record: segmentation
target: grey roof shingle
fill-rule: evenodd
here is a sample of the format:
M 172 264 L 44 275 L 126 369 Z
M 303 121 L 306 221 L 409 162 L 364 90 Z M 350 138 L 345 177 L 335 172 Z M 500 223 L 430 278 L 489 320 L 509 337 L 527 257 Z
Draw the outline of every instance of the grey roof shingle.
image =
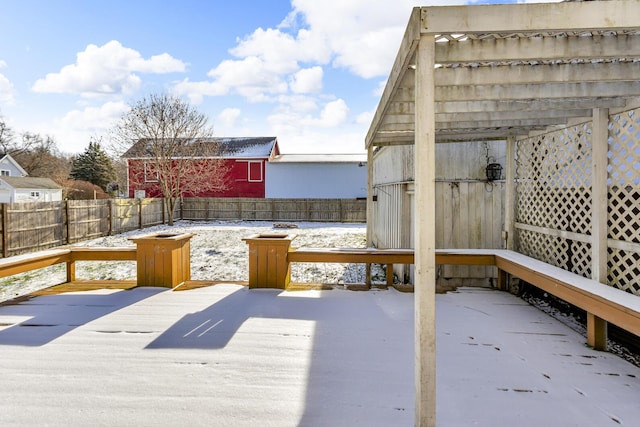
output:
M 49 178 L 35 177 L 18 177 L 2 176 L 0 179 L 5 182 L 12 187 L 18 189 L 61 189 L 62 187 L 55 182 Z
M 269 158 L 274 151 L 277 143 L 277 137 L 216 137 L 212 138 L 205 138 L 197 140 L 197 142 L 205 144 L 209 142 L 219 143 L 222 151 L 221 156 L 227 158 Z M 149 157 L 146 142 L 149 139 L 140 139 L 122 156 L 125 158 L 140 158 Z

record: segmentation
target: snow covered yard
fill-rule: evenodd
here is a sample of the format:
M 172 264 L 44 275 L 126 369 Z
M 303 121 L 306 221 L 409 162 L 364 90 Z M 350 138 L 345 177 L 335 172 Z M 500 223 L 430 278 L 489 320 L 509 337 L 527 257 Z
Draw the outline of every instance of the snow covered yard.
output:
M 393 289 L 352 292 L 341 289 L 291 292 L 269 289 L 250 290 L 233 282 L 181 292 L 158 288 L 137 288 L 127 291 L 105 289 L 46 296 L 0 307 L 0 376 L 9 382 L 0 391 L 0 425 L 142 425 L 325 426 L 413 426 L 413 313 L 414 295 Z M 640 386 L 640 369 L 610 353 L 597 352 L 585 346 L 583 334 L 508 293 L 482 288 L 464 288 L 436 296 L 437 376 L 437 415 L 439 425 L 532 426 L 632 425 L 640 414 L 636 402 Z M 172 228 L 164 226 L 83 242 L 90 246 L 130 246 L 130 237 L 167 231 L 195 233 L 190 247 L 193 279 L 247 281 L 248 250 L 241 238 L 273 230 L 271 222 L 181 222 Z M 303 224 L 286 231 L 298 235 L 293 246 L 365 247 L 365 226 L 361 224 Z M 362 280 L 364 272 L 338 265 L 302 266 L 292 274 L 294 281 L 316 282 Z M 63 266 L 5 279 L 4 294 L 26 293 L 64 280 Z M 80 263 L 77 277 L 92 279 L 135 279 L 135 263 Z
M 169 231 L 173 233 L 192 233 L 196 235 L 191 239 L 191 276 L 193 280 L 248 281 L 248 245 L 241 239 L 257 233 L 274 232 L 273 222 L 245 221 L 213 222 L 201 222 L 179 221 L 172 227 L 162 225 L 112 236 L 104 237 L 77 243 L 76 246 L 93 246 L 108 247 L 129 246 L 133 245 L 129 238 L 150 234 Z M 278 229 L 278 231 L 297 235 L 292 245 L 296 247 L 348 247 L 357 248 L 366 247 L 366 224 L 315 223 L 303 222 L 294 224 L 299 228 Z M 360 264 L 342 265 L 336 264 L 294 263 L 292 267 L 292 281 L 306 283 L 322 283 L 339 284 L 364 282 L 364 265 Z M 65 278 L 65 270 L 63 264 L 0 280 L 0 301 L 12 298 L 63 282 Z M 77 267 L 77 278 L 89 280 L 134 280 L 136 276 L 135 262 L 78 262 Z M 384 273 L 379 267 L 373 266 L 374 279 L 384 280 Z

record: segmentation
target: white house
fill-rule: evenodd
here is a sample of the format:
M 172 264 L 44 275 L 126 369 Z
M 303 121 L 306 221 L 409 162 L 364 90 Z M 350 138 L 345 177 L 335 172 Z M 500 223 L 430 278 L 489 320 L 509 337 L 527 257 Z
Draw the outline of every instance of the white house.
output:
M 8 154 L 0 154 L 0 177 L 10 176 L 13 177 L 23 177 L 29 174 Z
M 0 176 L 0 203 L 48 202 L 57 201 L 62 201 L 62 187 L 49 178 L 26 177 Z
M 367 190 L 367 171 L 365 154 L 286 154 L 277 156 L 266 163 L 266 198 L 366 198 Z

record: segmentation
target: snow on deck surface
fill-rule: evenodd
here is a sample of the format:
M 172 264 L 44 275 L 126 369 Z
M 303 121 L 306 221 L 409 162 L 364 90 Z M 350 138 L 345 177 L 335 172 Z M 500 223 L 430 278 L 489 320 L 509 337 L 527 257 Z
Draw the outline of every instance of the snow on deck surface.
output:
M 0 306 L 0 426 L 50 425 L 59 426 L 144 426 L 412 426 L 414 421 L 413 326 L 413 295 L 393 290 L 362 292 L 340 290 L 283 292 L 276 290 L 250 290 L 239 285 L 226 284 L 175 293 L 161 288 L 138 288 L 127 291 L 106 290 L 37 297 L 21 304 Z M 583 337 L 515 296 L 487 289 L 466 288 L 436 297 L 437 316 L 438 422 L 439 426 L 597 426 L 634 425 L 640 415 L 638 400 L 640 369 L 615 356 L 586 348 Z

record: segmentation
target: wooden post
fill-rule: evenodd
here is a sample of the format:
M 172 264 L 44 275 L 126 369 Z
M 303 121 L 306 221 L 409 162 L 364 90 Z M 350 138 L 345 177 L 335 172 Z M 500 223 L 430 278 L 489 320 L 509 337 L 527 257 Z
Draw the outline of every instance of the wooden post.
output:
M 436 276 L 435 253 L 435 86 L 434 76 L 435 56 L 435 39 L 433 35 L 421 35 L 416 55 L 415 90 L 415 158 L 420 160 L 415 160 L 415 283 L 414 287 L 415 317 L 415 426 L 426 427 L 436 427 L 436 338 L 435 315 L 435 280 Z
M 507 139 L 506 146 L 506 176 L 505 199 L 504 207 L 505 211 L 504 218 L 504 230 L 506 234 L 505 245 L 506 249 L 514 250 L 515 218 L 515 198 L 516 194 L 515 181 L 515 138 L 512 136 Z
M 596 280 L 603 284 L 607 284 L 607 265 L 608 253 L 607 249 L 608 227 L 608 191 L 607 187 L 608 143 L 608 133 L 609 113 L 608 109 L 595 108 L 593 112 L 592 155 L 592 229 L 591 234 L 592 240 L 591 244 L 592 254 L 592 279 Z M 587 333 L 587 343 L 597 350 L 607 351 L 607 322 L 588 312 Z
M 143 228 L 143 224 L 142 205 L 142 200 L 140 197 L 138 200 L 138 215 L 139 225 L 139 229 L 141 229 Z
M 107 222 L 108 220 L 107 229 L 107 235 L 110 236 L 113 234 L 113 219 L 114 217 L 113 212 L 114 208 L 114 204 L 112 199 L 107 200 L 107 210 L 108 208 L 107 217 Z
M 69 201 L 65 199 L 64 204 L 64 222 L 65 226 L 66 238 L 64 239 L 66 244 L 70 244 L 71 242 L 71 222 L 69 205 Z
M 373 158 L 373 146 L 369 146 L 367 149 L 367 187 L 366 210 L 366 222 L 367 226 L 366 231 L 367 247 L 372 247 L 373 243 L 373 220 L 374 216 L 373 191 L 373 184 L 374 176 L 373 169 L 374 165 Z
M 9 243 L 8 235 L 9 231 L 8 220 L 8 204 L 3 202 L 2 207 L 2 253 L 4 258 L 8 257 L 9 251 Z

